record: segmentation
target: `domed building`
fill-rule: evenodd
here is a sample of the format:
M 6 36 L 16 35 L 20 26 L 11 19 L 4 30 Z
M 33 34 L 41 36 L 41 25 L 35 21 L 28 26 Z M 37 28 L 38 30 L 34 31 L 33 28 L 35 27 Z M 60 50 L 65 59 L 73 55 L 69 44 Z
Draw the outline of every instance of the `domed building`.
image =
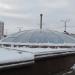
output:
M 4 43 L 4 45 L 7 44 L 11 43 L 9 44 L 14 43 L 15 46 L 15 44 L 18 45 L 22 45 L 20 46 L 25 45 L 29 45 L 27 44 L 32 45 L 29 47 L 33 46 L 37 46 L 38 48 L 38 44 L 40 47 L 42 45 L 43 48 L 46 44 L 46 47 L 48 45 L 49 46 L 53 46 L 58 45 L 56 46 L 62 45 L 60 46 L 64 45 L 67 46 L 68 44 L 73 45 L 71 44 L 75 44 L 75 38 L 72 37 L 66 34 L 60 32 L 48 30 L 26 30 L 24 31 L 18 32 L 8 36 L 8 37 L 5 38 L 1 40 L 1 43 Z
M 0 41 L 0 47 L 3 47 L 1 48 L 0 49 L 0 53 L 1 57 L 0 62 L 0 69 L 1 67 L 4 68 L 8 68 L 17 67 L 20 69 L 12 70 L 11 74 L 14 74 L 14 75 L 17 74 L 18 75 L 20 75 L 24 73 L 24 75 L 26 74 L 27 75 L 50 75 L 51 72 L 57 72 L 55 73 L 60 72 L 60 74 L 62 70 L 66 72 L 66 69 L 68 72 L 70 68 L 71 69 L 73 64 L 75 64 L 75 38 L 74 38 L 71 36 L 64 33 L 50 30 L 46 29 L 42 29 L 42 14 L 39 16 L 41 16 L 40 21 L 40 29 L 34 30 L 27 30 L 18 32 L 10 35 L 6 37 Z M 16 72 L 15 74 L 14 71 Z M 7 75 L 9 75 L 8 73 Z M 10 72 L 10 69 L 9 71 Z
M 29 47 L 47 47 L 54 48 L 60 47 L 64 48 L 62 47 L 66 48 L 64 47 L 69 48 L 67 47 L 71 48 L 69 47 L 74 47 L 75 45 L 74 46 L 75 42 L 75 38 L 72 37 L 64 33 L 50 30 L 46 29 L 42 29 L 42 14 L 40 14 L 40 18 L 41 16 L 40 21 L 40 29 L 34 30 L 28 30 L 22 31 L 12 34 L 5 38 L 1 40 L 1 44 L 3 44 L 5 46 L 11 46 L 13 43 L 14 47 L 19 46 L 20 47 L 24 46 Z
M 60 32 L 48 30 L 26 30 L 28 31 L 24 31 L 16 33 L 11 35 L 6 38 L 2 39 L 2 42 L 8 42 L 21 43 L 49 43 L 58 44 L 71 43 L 75 43 L 75 39 L 70 36 Z

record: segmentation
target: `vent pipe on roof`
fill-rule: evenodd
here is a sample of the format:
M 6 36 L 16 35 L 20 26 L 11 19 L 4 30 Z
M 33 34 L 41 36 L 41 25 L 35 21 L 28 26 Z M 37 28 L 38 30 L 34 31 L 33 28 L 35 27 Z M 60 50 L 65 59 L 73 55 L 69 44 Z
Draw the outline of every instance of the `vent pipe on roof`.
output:
M 43 14 L 40 14 L 40 29 L 42 29 L 42 18 Z

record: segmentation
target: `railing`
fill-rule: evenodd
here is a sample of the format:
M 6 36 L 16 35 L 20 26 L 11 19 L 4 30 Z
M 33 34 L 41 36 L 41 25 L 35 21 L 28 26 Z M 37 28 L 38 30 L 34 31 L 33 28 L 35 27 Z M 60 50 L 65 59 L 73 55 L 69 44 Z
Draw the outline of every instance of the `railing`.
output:
M 22 47 L 35 48 L 75 48 L 75 44 L 71 43 L 58 44 L 54 44 L 46 43 L 0 43 L 0 47 L 20 47 L 18 48 Z

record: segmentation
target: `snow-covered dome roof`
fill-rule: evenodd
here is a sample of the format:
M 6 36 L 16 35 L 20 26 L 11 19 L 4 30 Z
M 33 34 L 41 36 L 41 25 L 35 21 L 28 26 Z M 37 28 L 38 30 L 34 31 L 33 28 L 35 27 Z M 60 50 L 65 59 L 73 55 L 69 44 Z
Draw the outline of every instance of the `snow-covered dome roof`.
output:
M 7 37 L 1 40 L 3 42 L 9 42 L 22 43 L 52 43 L 56 44 L 59 43 L 61 44 L 66 43 L 75 43 L 75 38 L 72 37 L 66 34 L 60 32 L 48 30 L 27 30 L 19 32 L 18 32 Z

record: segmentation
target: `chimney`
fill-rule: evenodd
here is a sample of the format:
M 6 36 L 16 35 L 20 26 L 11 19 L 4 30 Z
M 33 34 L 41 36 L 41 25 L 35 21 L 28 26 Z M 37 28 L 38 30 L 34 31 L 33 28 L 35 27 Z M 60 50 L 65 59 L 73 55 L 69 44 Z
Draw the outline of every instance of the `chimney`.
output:
M 42 18 L 43 14 L 40 14 L 40 29 L 42 29 Z

